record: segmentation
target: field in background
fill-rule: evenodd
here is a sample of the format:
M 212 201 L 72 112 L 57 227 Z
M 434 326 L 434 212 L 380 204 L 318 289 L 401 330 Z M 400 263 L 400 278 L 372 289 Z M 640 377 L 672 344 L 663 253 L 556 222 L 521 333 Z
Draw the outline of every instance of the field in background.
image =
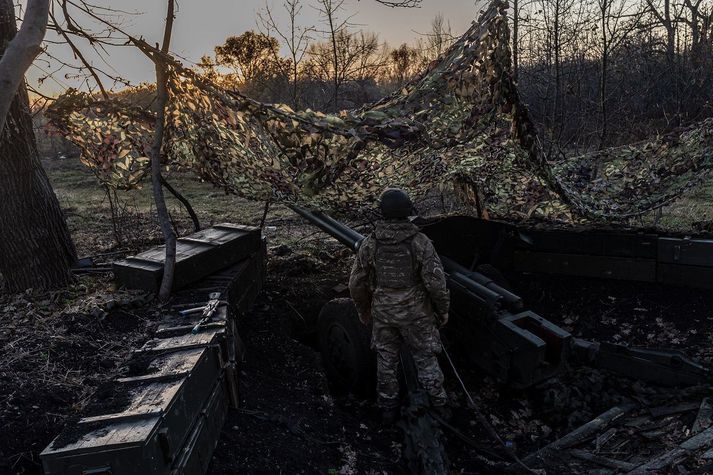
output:
M 44 164 L 61 205 L 67 215 L 68 223 L 80 255 L 89 255 L 118 249 L 135 250 L 157 242 L 161 239 L 149 180 L 141 189 L 115 192 L 116 233 L 112 217 L 112 210 L 107 193 L 88 168 L 81 164 L 77 158 L 45 160 Z M 233 195 L 227 195 L 220 189 L 208 183 L 203 183 L 190 173 L 174 173 L 167 176 L 167 181 L 190 201 L 203 227 L 222 222 L 231 222 L 259 226 L 264 210 L 264 203 L 246 200 Z M 186 210 L 178 200 L 166 191 L 167 203 L 170 215 L 180 235 L 192 232 L 192 223 Z M 270 218 L 274 220 L 286 215 L 295 215 L 282 206 L 273 206 L 270 210 Z
M 67 218 L 80 255 L 88 255 L 117 250 L 134 251 L 159 242 L 162 237 L 157 224 L 150 182 L 141 189 L 129 191 L 115 191 L 115 224 L 112 220 L 112 212 L 107 193 L 90 171 L 75 158 L 45 160 L 44 164 Z M 262 220 L 265 204 L 226 194 L 222 189 L 201 181 L 191 173 L 173 173 L 167 177 L 170 183 L 190 201 L 203 227 L 226 221 L 258 226 Z M 628 224 L 634 227 L 650 228 L 656 226 L 663 230 L 699 233 L 713 233 L 713 182 L 687 192 L 683 197 L 664 208 L 658 217 L 656 211 L 633 219 Z M 314 234 L 316 230 L 307 225 L 284 206 L 272 205 L 268 216 L 266 233 L 273 245 L 288 244 L 303 240 L 307 234 Z M 183 205 L 171 195 L 166 193 L 169 211 L 179 234 L 188 234 L 192 229 L 192 223 Z

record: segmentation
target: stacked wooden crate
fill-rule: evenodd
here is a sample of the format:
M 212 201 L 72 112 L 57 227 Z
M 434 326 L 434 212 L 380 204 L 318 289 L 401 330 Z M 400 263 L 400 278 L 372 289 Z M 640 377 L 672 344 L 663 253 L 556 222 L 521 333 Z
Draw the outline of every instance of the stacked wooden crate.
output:
M 132 354 L 124 375 L 99 391 L 81 419 L 68 425 L 41 454 L 45 474 L 95 475 L 102 474 L 200 474 L 206 471 L 229 406 L 238 405 L 237 383 L 241 350 L 235 321 L 246 313 L 260 290 L 265 275 L 265 247 L 258 229 L 229 225 L 220 225 L 184 239 L 177 266 L 177 282 L 185 288 L 175 293 L 170 309 L 165 312 L 154 338 Z M 161 252 L 153 250 L 115 265 L 117 279 L 126 286 L 155 289 L 162 272 Z M 201 322 L 204 313 L 184 310 L 204 307 L 217 292 L 220 296 L 210 320 Z

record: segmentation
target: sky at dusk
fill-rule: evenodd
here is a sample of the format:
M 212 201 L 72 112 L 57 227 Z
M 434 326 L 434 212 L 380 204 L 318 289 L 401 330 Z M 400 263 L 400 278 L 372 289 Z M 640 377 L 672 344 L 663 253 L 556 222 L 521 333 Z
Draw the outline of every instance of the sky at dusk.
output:
M 256 13 L 265 6 L 266 0 L 181 0 L 174 28 L 172 51 L 185 59 L 184 63 L 189 64 L 207 53 L 212 53 L 214 46 L 223 42 L 227 36 L 238 34 L 250 29 L 256 29 Z M 476 17 L 483 3 L 472 0 L 423 0 L 422 7 L 413 9 L 390 8 L 379 4 L 373 0 L 346 0 L 343 16 L 352 16 L 353 28 L 376 32 L 381 40 L 393 45 L 415 41 L 419 34 L 428 32 L 431 20 L 440 12 L 449 23 L 455 36 L 461 34 Z M 153 44 L 161 39 L 165 14 L 165 0 L 123 0 L 119 2 L 107 0 L 94 0 L 94 4 L 107 6 L 141 14 L 125 16 L 124 28 L 135 36 L 142 36 Z M 154 73 L 152 64 L 132 47 L 118 47 L 111 49 L 108 65 L 89 53 L 93 63 L 113 73 L 117 73 L 135 83 L 143 81 L 152 82 Z M 57 94 L 69 85 L 76 86 L 79 82 L 65 71 L 56 72 L 56 65 L 47 61 L 38 61 L 27 74 L 32 85 L 41 77 L 53 72 L 54 79 L 47 79 L 38 87 L 43 93 Z M 320 27 L 318 11 L 312 7 L 314 0 L 305 0 L 300 20 L 301 24 Z M 72 61 L 72 53 L 67 46 L 52 44 L 49 51 L 56 57 Z M 278 21 L 287 21 L 281 0 L 267 0 Z M 52 32 L 48 32 L 48 40 L 58 39 Z M 85 24 L 97 28 L 96 24 L 86 19 Z

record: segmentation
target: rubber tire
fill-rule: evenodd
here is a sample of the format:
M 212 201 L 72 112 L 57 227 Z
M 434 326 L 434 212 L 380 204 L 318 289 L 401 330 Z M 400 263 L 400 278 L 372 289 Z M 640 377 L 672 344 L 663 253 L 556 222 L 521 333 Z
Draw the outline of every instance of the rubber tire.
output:
M 511 285 L 507 278 L 503 275 L 501 271 L 492 265 L 490 264 L 481 264 L 476 267 L 476 271 L 484 275 L 490 279 L 496 284 L 506 290 L 512 291 Z
M 319 316 L 319 325 L 318 329 L 319 343 L 324 368 L 330 385 L 337 391 L 350 393 L 363 397 L 369 397 L 375 393 L 376 366 L 375 354 L 370 347 L 371 335 L 370 327 L 363 325 L 359 320 L 357 312 L 352 300 L 348 298 L 338 298 L 330 301 L 322 307 Z

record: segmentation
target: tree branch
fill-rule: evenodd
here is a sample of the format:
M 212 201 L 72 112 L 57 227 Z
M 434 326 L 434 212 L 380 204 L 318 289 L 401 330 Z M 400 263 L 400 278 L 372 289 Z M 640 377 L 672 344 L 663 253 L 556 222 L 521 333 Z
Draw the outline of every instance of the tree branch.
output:
M 41 44 L 45 36 L 49 11 L 49 0 L 28 0 L 26 12 L 20 30 L 7 47 L 0 61 L 0 132 L 3 130 L 7 115 L 15 95 L 24 78 L 25 73 L 29 68 L 38 54 L 42 51 Z M 14 15 L 14 5 L 12 0 L 0 0 L 0 15 Z
M 161 181 L 163 186 L 177 199 L 183 204 L 191 219 L 193 223 L 195 233 L 196 232 L 200 231 L 201 228 L 199 220 L 189 200 L 179 192 L 163 177 L 161 177 Z
M 109 96 L 104 86 L 94 68 L 89 63 L 79 49 L 71 40 L 65 31 L 58 24 L 54 16 L 50 12 L 50 16 L 54 24 L 56 30 L 65 40 L 72 50 L 75 55 L 89 72 L 94 79 L 99 88 L 104 99 L 108 100 Z

